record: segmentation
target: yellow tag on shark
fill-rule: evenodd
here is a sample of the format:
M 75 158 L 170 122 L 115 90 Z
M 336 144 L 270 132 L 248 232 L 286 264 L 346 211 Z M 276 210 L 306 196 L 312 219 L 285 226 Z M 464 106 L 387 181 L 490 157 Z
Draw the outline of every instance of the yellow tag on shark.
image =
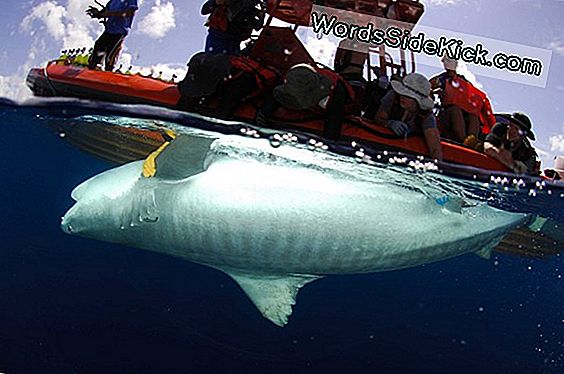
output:
M 171 130 L 165 128 L 165 134 L 163 136 L 166 140 L 161 146 L 150 154 L 145 160 L 143 164 L 143 168 L 142 173 L 145 178 L 149 178 L 155 176 L 157 171 L 156 158 L 170 145 L 171 141 L 176 138 L 176 134 Z

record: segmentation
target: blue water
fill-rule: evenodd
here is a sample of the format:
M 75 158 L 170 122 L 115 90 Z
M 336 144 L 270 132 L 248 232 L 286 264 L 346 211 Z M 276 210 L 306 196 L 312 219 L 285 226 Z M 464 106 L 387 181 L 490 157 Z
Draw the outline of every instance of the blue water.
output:
M 288 325 L 281 329 L 262 317 L 236 284 L 223 273 L 182 260 L 121 246 L 64 235 L 59 228 L 60 218 L 73 203 L 69 193 L 76 184 L 112 166 L 74 148 L 46 128 L 46 107 L 34 110 L 0 105 L 0 122 L 3 128 L 0 199 L 5 217 L 0 222 L 0 296 L 0 372 L 13 373 L 257 373 L 324 372 L 473 373 L 564 373 L 564 265 L 561 255 L 540 261 L 499 254 L 488 261 L 470 255 L 406 270 L 365 275 L 329 277 L 305 286 L 300 292 Z M 564 223 L 561 189 L 549 185 L 531 197 L 527 191 L 507 193 L 491 203 L 515 211 L 535 212 Z M 503 195 L 503 189 L 481 188 L 469 180 L 456 182 L 477 194 Z M 89 111 L 69 101 L 64 115 L 71 118 Z M 511 196 L 516 197 L 513 205 L 507 203 Z

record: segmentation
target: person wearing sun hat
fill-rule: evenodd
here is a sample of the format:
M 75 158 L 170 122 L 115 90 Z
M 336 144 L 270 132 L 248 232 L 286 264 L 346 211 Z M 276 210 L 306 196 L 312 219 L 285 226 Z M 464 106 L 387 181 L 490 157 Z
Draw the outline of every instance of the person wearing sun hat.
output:
M 382 99 L 376 115 L 376 123 L 389 128 L 397 135 L 404 137 L 414 134 L 423 135 L 430 155 L 434 159 L 442 160 L 442 150 L 440 140 L 440 135 L 437 126 L 436 120 L 431 110 L 434 105 L 434 101 L 430 98 L 431 86 L 427 78 L 419 73 L 412 73 L 407 75 L 400 80 L 395 80 L 390 83 L 392 88 Z
M 278 86 L 273 90 L 272 97 L 268 97 L 262 107 L 257 110 L 255 121 L 257 125 L 262 127 L 266 126 L 269 118 L 281 107 L 291 111 L 308 111 L 324 117 L 324 127 L 322 135 L 326 138 L 332 140 L 339 140 L 343 116 L 348 113 L 346 105 L 353 102 L 355 94 L 350 84 L 335 72 L 329 69 L 317 68 L 308 64 L 302 63 L 292 66 L 287 72 L 283 83 Z
M 535 136 L 532 130 L 532 123 L 529 117 L 523 113 L 519 112 L 509 114 L 506 113 L 497 115 L 498 122 L 494 125 L 491 131 L 487 136 L 484 143 L 484 152 L 488 155 L 498 160 L 509 168 L 514 172 L 520 174 L 538 175 L 540 170 L 540 165 L 537 152 L 531 144 L 529 139 L 535 141 Z

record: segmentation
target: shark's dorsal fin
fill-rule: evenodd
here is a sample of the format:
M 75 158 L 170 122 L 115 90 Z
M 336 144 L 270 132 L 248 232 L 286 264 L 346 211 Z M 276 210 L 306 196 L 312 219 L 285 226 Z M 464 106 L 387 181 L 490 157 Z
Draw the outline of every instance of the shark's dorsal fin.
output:
M 206 138 L 182 134 L 178 136 L 167 145 L 163 145 L 162 149 L 160 148 L 146 160 L 149 161 L 153 155 L 154 162 L 154 171 L 148 175 L 144 173 L 145 176 L 152 176 L 163 179 L 174 180 L 181 180 L 200 173 L 205 170 L 204 161 L 215 138 Z
M 248 296 L 264 317 L 268 319 L 275 324 L 281 327 L 287 324 L 288 318 L 292 313 L 292 307 L 296 302 L 296 296 L 301 287 L 322 277 L 319 276 L 303 275 L 286 275 L 282 276 L 262 275 L 254 275 L 226 272 L 229 275 L 235 280 Z

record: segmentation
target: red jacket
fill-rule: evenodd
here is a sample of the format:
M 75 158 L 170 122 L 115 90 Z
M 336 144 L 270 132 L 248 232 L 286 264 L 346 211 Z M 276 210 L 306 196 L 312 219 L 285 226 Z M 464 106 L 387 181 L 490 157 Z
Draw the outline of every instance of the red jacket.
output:
M 444 95 L 442 102 L 442 106 L 452 105 L 456 105 L 468 113 L 478 116 L 482 125 L 482 132 L 487 135 L 496 122 L 490 102 L 486 94 L 467 81 L 458 77 L 446 80 Z

